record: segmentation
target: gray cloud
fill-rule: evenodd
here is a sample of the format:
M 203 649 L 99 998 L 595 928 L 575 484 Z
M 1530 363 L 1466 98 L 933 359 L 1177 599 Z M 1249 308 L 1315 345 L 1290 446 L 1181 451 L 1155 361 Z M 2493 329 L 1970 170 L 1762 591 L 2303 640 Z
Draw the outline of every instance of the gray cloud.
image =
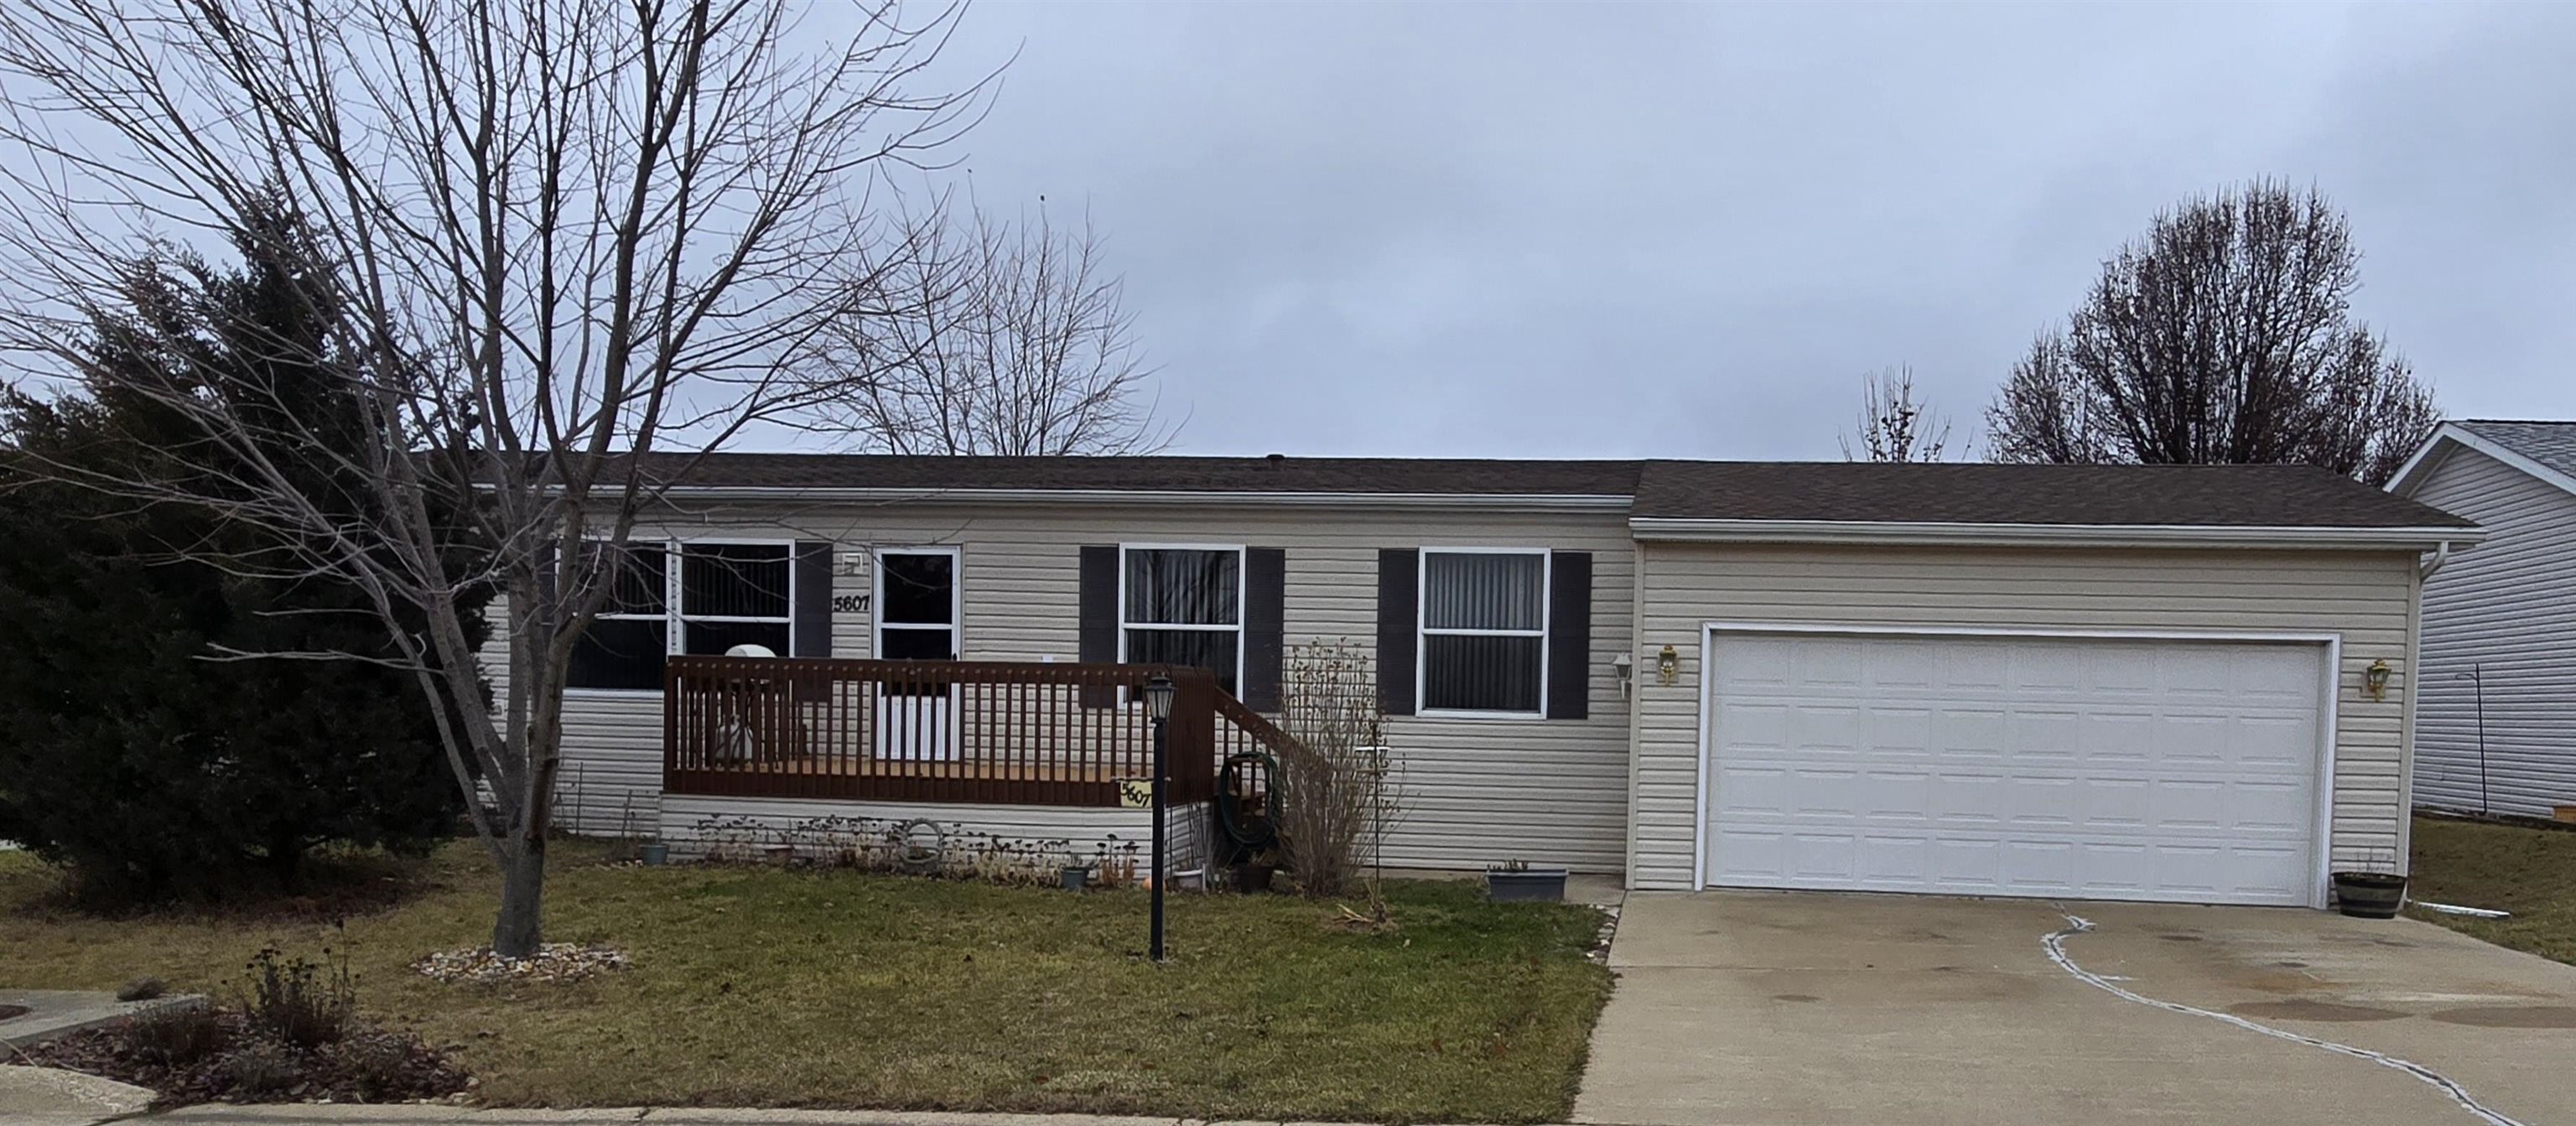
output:
M 2576 317 L 2576 68 L 2576 10 L 2560 6 L 1745 6 L 1741 7 L 1145 6 L 986 3 L 969 11 L 942 69 L 959 77 L 1018 53 L 990 115 L 962 145 L 956 170 L 989 206 L 1088 211 L 1123 273 L 1169 409 L 1190 413 L 1181 448 L 1195 452 L 1830 457 L 1855 405 L 1860 372 L 1906 362 L 1964 433 L 2028 338 L 2070 307 L 2104 256 L 2178 198 L 2261 174 L 2315 182 L 2349 211 L 2367 258 L 2362 309 L 2464 415 L 2576 417 Z

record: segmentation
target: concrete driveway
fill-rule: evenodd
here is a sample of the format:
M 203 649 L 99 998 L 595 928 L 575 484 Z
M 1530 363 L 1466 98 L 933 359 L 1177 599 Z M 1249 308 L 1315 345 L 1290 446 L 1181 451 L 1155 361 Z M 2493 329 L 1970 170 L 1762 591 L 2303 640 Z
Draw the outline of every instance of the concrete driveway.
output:
M 2043 939 L 2068 923 L 2050 902 L 1845 894 L 1730 892 L 1629 896 L 1610 957 L 1622 978 L 1598 1028 L 1575 1117 L 1579 1122 L 1683 1126 L 1786 1124 L 1961 1124 L 2244 1123 L 2268 1126 L 2369 1123 L 2576 1124 L 2576 968 L 2495 947 L 2417 921 L 2364 921 L 2308 910 L 2095 903 L 2065 904 L 2097 929 L 2061 940 L 2075 965 L 2132 992 L 2414 1062 L 2451 1081 L 2500 1117 L 2481 1118 L 2433 1084 L 2381 1063 L 2126 999 L 2080 980 L 2049 958 Z

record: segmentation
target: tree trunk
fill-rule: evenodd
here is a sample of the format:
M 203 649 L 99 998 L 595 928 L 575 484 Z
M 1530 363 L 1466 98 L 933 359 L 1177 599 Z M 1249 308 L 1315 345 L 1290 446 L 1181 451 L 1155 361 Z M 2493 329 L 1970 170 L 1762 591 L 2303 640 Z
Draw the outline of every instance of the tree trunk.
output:
M 500 910 L 494 927 L 492 943 L 495 952 L 505 958 L 525 958 L 535 956 L 541 943 L 541 910 L 546 844 L 542 826 L 529 828 L 511 842 L 502 864 L 503 885 Z

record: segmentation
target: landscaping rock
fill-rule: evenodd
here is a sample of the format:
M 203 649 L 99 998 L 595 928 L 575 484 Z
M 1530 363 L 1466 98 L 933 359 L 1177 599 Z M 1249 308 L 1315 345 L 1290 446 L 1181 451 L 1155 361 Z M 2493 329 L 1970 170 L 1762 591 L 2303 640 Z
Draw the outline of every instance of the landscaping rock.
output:
M 441 982 L 566 982 L 625 967 L 629 961 L 621 952 L 606 946 L 559 943 L 542 944 L 536 956 L 524 959 L 501 958 L 488 947 L 434 953 L 414 964 L 416 970 Z

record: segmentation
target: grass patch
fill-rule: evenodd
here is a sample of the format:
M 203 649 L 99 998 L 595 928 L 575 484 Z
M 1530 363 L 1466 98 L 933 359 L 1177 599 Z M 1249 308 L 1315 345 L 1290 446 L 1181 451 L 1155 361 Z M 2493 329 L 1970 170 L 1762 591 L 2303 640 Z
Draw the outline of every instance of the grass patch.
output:
M 147 973 L 183 990 L 228 992 L 261 946 L 307 953 L 326 947 L 350 960 L 364 1013 L 455 1047 L 486 1101 L 506 1105 L 721 1105 L 1123 1113 L 1199 1117 L 1528 1122 L 1566 1117 L 1611 975 L 1583 957 L 1599 918 L 1589 908 L 1486 904 L 1473 883 L 1401 883 L 1389 889 L 1399 929 L 1375 935 L 1338 927 L 1334 906 L 1281 897 L 1178 897 L 1171 902 L 1171 964 L 1144 962 L 1145 899 L 1141 892 L 1075 894 L 833 871 L 681 867 L 602 867 L 563 847 L 548 887 L 549 939 L 613 944 L 633 957 L 631 968 L 565 985 L 441 985 L 407 968 L 423 954 L 485 941 L 498 881 L 474 845 L 460 843 L 419 864 L 404 900 L 349 918 L 176 915 L 96 919 L 55 906 L 56 874 L 20 854 L 0 854 L 0 981 L 18 987 L 111 989 Z
M 2576 832 L 2421 817 L 2414 819 L 2410 898 L 2512 911 L 2510 919 L 2487 920 L 2444 915 L 2410 907 L 2409 914 L 2493 943 L 2576 964 Z

